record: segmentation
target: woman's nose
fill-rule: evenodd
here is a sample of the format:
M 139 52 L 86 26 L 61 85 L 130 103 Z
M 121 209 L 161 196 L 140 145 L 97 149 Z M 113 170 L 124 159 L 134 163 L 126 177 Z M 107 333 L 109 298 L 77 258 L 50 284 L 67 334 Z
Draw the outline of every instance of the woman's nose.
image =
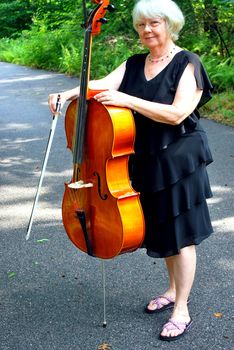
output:
M 144 27 L 144 31 L 151 31 L 151 25 L 147 23 L 146 23 Z

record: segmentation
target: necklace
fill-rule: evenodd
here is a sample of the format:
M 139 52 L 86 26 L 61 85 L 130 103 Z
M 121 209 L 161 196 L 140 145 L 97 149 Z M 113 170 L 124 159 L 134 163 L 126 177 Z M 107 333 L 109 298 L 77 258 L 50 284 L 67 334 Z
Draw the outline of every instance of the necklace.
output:
M 156 59 L 157 58 L 152 58 L 150 52 L 147 57 L 150 62 L 154 63 L 158 63 L 163 61 L 169 58 L 173 53 L 173 52 L 176 48 L 177 47 L 173 47 L 171 51 L 165 56 L 165 55 L 160 58 Z

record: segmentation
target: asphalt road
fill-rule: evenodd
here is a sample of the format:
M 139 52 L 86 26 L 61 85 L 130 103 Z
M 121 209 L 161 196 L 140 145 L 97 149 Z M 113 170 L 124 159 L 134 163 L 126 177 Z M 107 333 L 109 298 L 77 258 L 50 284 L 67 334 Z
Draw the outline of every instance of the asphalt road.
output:
M 167 320 L 170 314 L 166 312 L 159 315 L 147 315 L 143 313 L 143 307 L 150 298 L 162 292 L 166 286 L 164 261 L 149 258 L 142 249 L 106 262 L 106 296 L 107 328 L 102 327 L 103 315 L 102 276 L 101 261 L 90 257 L 76 249 L 69 240 L 63 228 L 61 217 L 61 204 L 64 188 L 63 183 L 70 180 L 72 171 L 72 156 L 70 151 L 66 149 L 63 118 L 59 119 L 43 186 L 29 242 L 25 240 L 26 231 L 40 172 L 41 165 L 51 123 L 51 116 L 47 106 L 47 97 L 49 92 L 64 90 L 74 87 L 77 83 L 76 79 L 60 74 L 4 63 L 0 63 L 0 258 L 0 350 L 97 350 L 103 342 L 109 344 L 111 350 L 151 350 L 155 349 L 226 350 L 234 350 L 233 333 L 233 276 L 234 186 L 234 129 L 208 120 L 202 121 L 208 135 L 215 162 L 208 167 L 214 197 L 209 202 L 211 215 L 215 233 L 198 247 L 198 268 L 191 298 L 190 312 L 194 320 L 193 326 L 185 337 L 174 343 L 161 342 L 157 338 L 162 326 Z

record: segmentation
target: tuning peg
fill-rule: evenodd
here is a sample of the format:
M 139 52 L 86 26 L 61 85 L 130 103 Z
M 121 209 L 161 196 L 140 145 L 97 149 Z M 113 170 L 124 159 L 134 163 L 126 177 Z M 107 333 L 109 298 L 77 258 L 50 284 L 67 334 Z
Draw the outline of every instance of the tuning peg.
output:
M 101 18 L 97 21 L 103 24 L 105 24 L 109 21 L 104 17 L 102 18 Z
M 110 12 L 116 11 L 115 10 L 115 6 L 111 4 L 110 4 L 105 8 Z

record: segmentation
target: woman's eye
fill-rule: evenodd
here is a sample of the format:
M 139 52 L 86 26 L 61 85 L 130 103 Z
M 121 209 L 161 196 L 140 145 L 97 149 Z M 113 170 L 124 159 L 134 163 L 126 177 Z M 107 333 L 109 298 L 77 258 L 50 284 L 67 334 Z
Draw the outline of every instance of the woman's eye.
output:
M 151 22 L 150 23 L 151 27 L 154 27 L 156 26 L 161 22 L 157 21 L 153 21 Z

